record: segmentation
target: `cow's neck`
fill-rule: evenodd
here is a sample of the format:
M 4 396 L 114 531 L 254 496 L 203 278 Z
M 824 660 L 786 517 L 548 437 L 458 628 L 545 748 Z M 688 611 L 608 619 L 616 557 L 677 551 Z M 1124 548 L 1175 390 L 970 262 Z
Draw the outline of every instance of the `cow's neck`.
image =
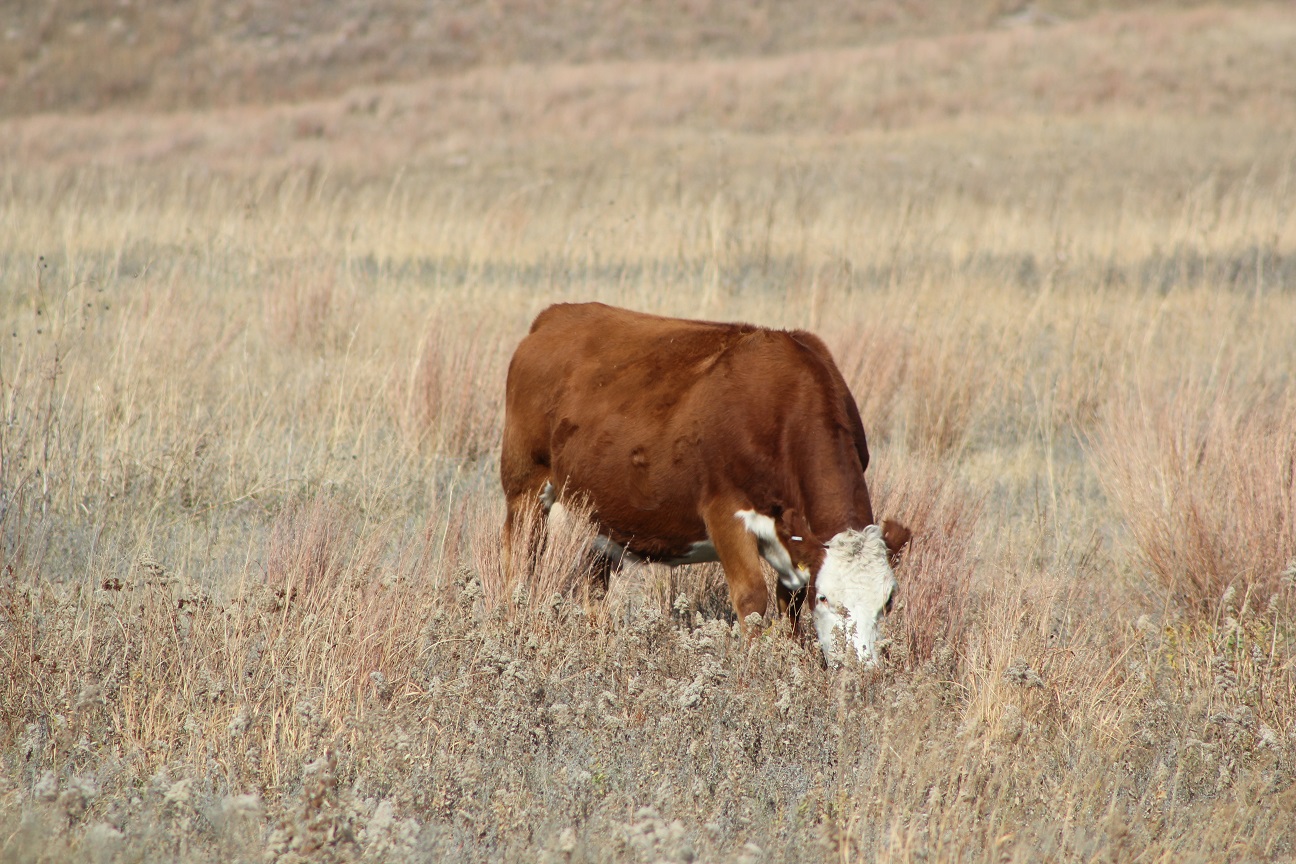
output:
M 860 529 L 874 522 L 870 498 L 863 473 L 854 452 L 843 446 L 812 448 L 803 452 L 796 476 L 804 511 L 813 532 L 823 540 L 829 539 L 847 528 Z

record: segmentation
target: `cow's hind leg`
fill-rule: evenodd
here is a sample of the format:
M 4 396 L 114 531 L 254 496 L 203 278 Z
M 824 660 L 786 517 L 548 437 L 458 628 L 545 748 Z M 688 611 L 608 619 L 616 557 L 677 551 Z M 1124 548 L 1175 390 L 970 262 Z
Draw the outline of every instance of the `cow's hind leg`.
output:
M 764 616 L 768 602 L 768 594 L 756 537 L 748 530 L 745 522 L 738 514 L 742 508 L 731 501 L 717 501 L 704 508 L 703 517 L 707 531 L 724 571 L 733 607 L 744 630 L 746 629 L 746 618 L 753 613 Z
M 501 540 L 502 563 L 506 577 L 511 580 L 516 578 L 522 570 L 529 570 L 538 555 L 543 540 L 547 513 L 553 502 L 553 489 L 549 467 L 532 459 L 529 453 L 521 448 L 509 448 L 506 434 L 506 444 L 501 456 L 501 478 L 506 498 L 506 513 Z
M 541 503 L 539 490 L 528 490 L 507 496 L 507 510 L 501 538 L 501 559 L 506 576 L 511 580 L 531 569 L 542 547 L 546 524 L 546 513 Z

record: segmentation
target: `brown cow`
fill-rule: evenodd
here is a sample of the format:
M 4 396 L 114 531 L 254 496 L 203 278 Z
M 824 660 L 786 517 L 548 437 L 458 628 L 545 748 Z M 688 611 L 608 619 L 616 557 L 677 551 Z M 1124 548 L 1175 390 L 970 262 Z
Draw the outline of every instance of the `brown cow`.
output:
M 763 557 L 777 572 L 777 607 L 796 618 L 804 594 L 826 655 L 836 660 L 835 632 L 841 628 L 861 659 L 873 664 L 878 622 L 896 589 L 891 563 L 909 537 L 909 530 L 893 522 L 877 527 L 864 475 L 870 457 L 857 405 L 824 343 L 812 334 L 737 324 L 672 319 L 591 303 L 554 305 L 541 312 L 515 352 L 508 371 L 500 478 L 508 501 L 503 543 L 507 563 L 517 521 L 566 499 L 586 503 L 599 530 L 598 548 L 611 559 L 633 558 L 675 565 L 718 560 L 723 566 L 738 619 L 767 610 L 767 587 L 759 563 Z

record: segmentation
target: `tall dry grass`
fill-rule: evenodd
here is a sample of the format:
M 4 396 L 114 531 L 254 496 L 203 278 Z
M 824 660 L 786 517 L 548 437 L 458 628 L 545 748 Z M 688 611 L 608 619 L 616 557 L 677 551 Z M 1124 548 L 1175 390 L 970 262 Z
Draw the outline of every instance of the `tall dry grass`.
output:
M 913 534 L 897 572 L 899 585 L 897 621 L 890 622 L 889 629 L 898 632 L 902 649 L 894 658 L 915 667 L 934 659 L 951 671 L 965 652 L 975 574 L 981 560 L 983 502 L 973 491 L 960 485 L 945 469 L 912 457 L 902 461 L 883 450 L 876 457 L 880 464 L 872 478 L 878 518 L 893 518 L 908 526 Z
M 1283 575 L 1296 559 L 1296 404 L 1289 387 L 1241 384 L 1225 371 L 1214 381 L 1189 380 L 1139 392 L 1111 404 L 1105 422 L 1098 427 L 1093 447 L 1103 470 L 1104 483 L 1137 543 L 1141 562 L 1172 600 L 1199 614 L 1220 617 L 1227 597 L 1264 609 L 1281 592 Z
M 411 438 L 433 452 L 453 452 L 467 459 L 479 459 L 498 448 L 500 420 L 503 408 L 503 386 L 508 350 L 499 332 L 485 332 L 481 322 L 467 322 L 462 314 L 449 313 L 436 315 L 428 324 L 415 353 L 408 377 L 399 383 L 394 392 L 401 423 Z

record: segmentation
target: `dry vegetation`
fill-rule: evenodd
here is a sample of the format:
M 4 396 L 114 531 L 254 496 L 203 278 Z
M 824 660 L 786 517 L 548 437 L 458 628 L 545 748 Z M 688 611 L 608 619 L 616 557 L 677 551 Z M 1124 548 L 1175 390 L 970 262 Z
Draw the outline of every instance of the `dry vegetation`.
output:
M 938 22 L 905 5 L 867 44 L 808 25 L 765 47 L 725 42 L 718 60 L 701 30 L 593 51 L 501 44 L 466 73 L 350 91 L 314 102 L 161 114 L 137 108 L 0 120 L 0 860 L 1272 861 L 1296 858 L 1296 192 L 1295 17 L 1287 7 L 1112 13 L 1071 5 L 1013 28 L 957 10 Z M 812 328 L 827 338 L 858 398 L 875 453 L 869 477 L 881 510 L 914 526 L 884 671 L 830 670 L 775 623 L 752 643 L 739 639 L 716 568 L 633 571 L 593 587 L 579 521 L 564 526 L 524 585 L 502 581 L 498 538 L 503 506 L 495 474 L 505 362 L 533 315 L 551 301 L 592 298 L 667 313 Z M 492 57 L 546 61 L 526 69 L 490 65 Z M 413 77 L 356 66 L 356 80 Z M 135 104 L 193 104 L 152 94 Z
M 195 107 L 337 95 L 359 84 L 416 80 L 429 75 L 497 65 L 769 55 L 973 29 L 1003 20 L 1025 23 L 1042 19 L 1012 2 L 854 0 L 810 6 L 766 0 L 618 0 L 598 4 L 598 15 L 583 0 L 505 0 L 486 4 L 477 0 L 324 0 L 303 8 L 273 0 L 228 0 L 219 4 L 190 0 L 156 3 L 86 0 L 9 0 L 0 40 L 0 115 L 70 109 L 88 112 L 125 104 L 164 108 Z M 1100 9 L 1139 8 L 1135 0 L 1055 0 L 1049 11 L 1067 16 Z

